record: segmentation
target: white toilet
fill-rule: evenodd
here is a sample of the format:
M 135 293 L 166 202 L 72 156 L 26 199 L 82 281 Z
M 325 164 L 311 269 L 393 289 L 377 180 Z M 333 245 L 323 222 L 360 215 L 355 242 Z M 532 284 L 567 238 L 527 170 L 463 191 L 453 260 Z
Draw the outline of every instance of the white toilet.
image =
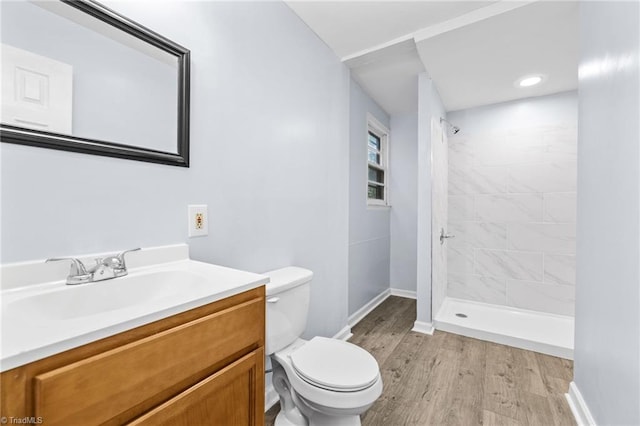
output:
M 310 282 L 313 276 L 311 271 L 296 267 L 288 267 L 263 274 L 270 277 L 271 282 L 266 286 L 266 348 L 273 367 L 273 384 L 280 398 L 281 410 L 275 421 L 275 426 L 302 425 L 352 426 L 361 424 L 359 416 L 369 408 L 381 394 L 383 385 L 376 360 L 365 350 L 350 343 L 335 339 L 315 337 L 308 341 L 299 339 L 306 327 L 310 296 Z

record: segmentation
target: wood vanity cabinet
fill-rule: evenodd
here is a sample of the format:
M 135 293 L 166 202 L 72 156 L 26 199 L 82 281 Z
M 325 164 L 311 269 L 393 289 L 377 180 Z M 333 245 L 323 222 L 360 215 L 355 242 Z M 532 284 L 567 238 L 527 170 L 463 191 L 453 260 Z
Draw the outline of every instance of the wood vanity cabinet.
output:
M 61 353 L 5 372 L 0 377 L 1 409 L 0 416 L 19 418 L 29 417 L 42 418 L 42 425 L 175 425 L 249 425 L 262 426 L 264 422 L 264 391 L 265 295 L 263 286 L 258 288 Z

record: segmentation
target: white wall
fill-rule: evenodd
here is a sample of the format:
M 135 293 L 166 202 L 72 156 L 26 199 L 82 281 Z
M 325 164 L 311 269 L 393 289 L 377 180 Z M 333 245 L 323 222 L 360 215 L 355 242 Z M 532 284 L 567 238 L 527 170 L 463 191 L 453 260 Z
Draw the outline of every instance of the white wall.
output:
M 149 7 L 149 3 L 108 1 L 107 6 L 192 50 L 191 124 L 191 168 L 181 168 L 1 143 L 2 263 L 95 252 L 115 251 L 138 246 L 147 247 L 188 241 L 193 259 L 259 272 L 294 264 L 313 270 L 312 301 L 307 334 L 331 336 L 346 325 L 348 288 L 349 72 L 336 56 L 283 2 L 163 2 L 161 7 Z M 210 220 L 209 237 L 187 240 L 187 204 L 208 204 Z
M 418 180 L 417 217 L 417 274 L 416 278 L 417 304 L 417 322 L 432 323 L 431 300 L 431 238 L 432 234 L 431 225 L 431 174 L 432 170 L 431 157 L 431 121 L 433 117 L 437 119 L 445 116 L 445 111 L 436 87 L 426 73 L 421 73 L 418 78 L 419 86 L 418 129 L 418 155 L 417 159 L 418 169 L 417 176 Z
M 416 292 L 417 262 L 417 208 L 418 180 L 417 176 L 418 166 L 418 113 L 404 115 L 391 117 L 392 141 L 390 148 L 390 191 L 392 208 L 390 214 L 390 284 L 392 288 Z
M 440 240 L 441 232 L 448 233 L 447 227 L 448 215 L 448 139 L 449 129 L 445 122 L 440 121 L 444 116 L 436 116 L 431 118 L 431 162 L 432 166 L 431 175 L 431 269 L 431 300 L 432 318 L 437 318 L 439 312 L 446 297 L 448 262 L 449 240 Z
M 636 2 L 581 2 L 580 7 L 581 29 L 581 53 L 579 79 L 579 125 L 576 317 L 576 329 L 574 359 L 574 381 L 598 425 L 640 425 L 640 115 L 640 5 Z
M 367 207 L 367 136 L 368 132 L 367 121 L 367 113 L 373 115 L 380 123 L 389 129 L 389 116 L 381 107 L 376 104 L 366 92 L 352 78 L 350 93 L 350 145 L 349 162 L 350 166 L 349 193 L 349 315 L 353 314 L 389 287 L 390 243 L 390 209 L 385 207 Z M 392 135 L 389 142 L 392 147 L 395 142 Z
M 448 296 L 563 315 L 574 315 L 576 205 L 577 129 L 578 95 L 576 91 L 519 100 L 449 113 L 448 119 L 462 130 L 449 138 L 449 232 L 457 236 L 448 242 Z

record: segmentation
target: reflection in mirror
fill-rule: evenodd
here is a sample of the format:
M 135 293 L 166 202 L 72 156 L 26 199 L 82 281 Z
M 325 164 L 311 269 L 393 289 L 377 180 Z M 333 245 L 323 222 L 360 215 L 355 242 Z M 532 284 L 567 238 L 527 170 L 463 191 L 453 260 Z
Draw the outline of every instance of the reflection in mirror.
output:
M 93 2 L 81 1 L 68 2 L 16 0 L 2 3 L 1 29 L 2 51 L 2 107 L 1 116 L 3 141 L 107 155 L 186 166 L 188 162 L 188 50 L 179 46 Z M 32 138 L 48 138 L 38 143 Z M 22 134 L 28 141 L 20 140 Z

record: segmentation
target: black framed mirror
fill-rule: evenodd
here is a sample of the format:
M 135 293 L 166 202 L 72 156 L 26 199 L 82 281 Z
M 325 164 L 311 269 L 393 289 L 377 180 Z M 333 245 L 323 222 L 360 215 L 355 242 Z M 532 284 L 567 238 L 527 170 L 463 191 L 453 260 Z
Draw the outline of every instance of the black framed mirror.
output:
M 2 2 L 1 27 L 3 86 L 0 137 L 2 142 L 187 167 L 189 162 L 190 51 L 160 35 L 92 0 L 29 1 Z

